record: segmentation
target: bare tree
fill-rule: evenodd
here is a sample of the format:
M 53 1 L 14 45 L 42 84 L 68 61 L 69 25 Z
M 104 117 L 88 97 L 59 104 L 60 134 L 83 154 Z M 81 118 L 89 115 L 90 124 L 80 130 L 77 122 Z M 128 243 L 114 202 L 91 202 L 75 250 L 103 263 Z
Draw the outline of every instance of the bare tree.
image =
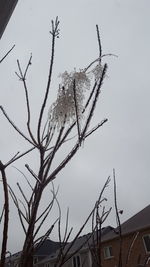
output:
M 7 179 L 5 170 L 5 166 L 0 160 L 0 170 L 2 178 L 3 189 L 4 195 L 4 203 L 0 218 L 0 224 L 1 224 L 3 216 L 4 216 L 3 233 L 2 247 L 1 252 L 1 262 L 2 266 L 4 265 L 6 252 L 7 246 L 7 241 L 8 229 L 9 211 L 9 196 L 7 183 Z M 11 49 L 0 59 L 0 63 L 2 63 L 14 48 L 15 46 L 14 44 Z
M 66 222 L 65 233 L 63 239 L 62 238 L 60 224 L 61 226 L 61 211 L 59 203 L 58 203 L 60 214 L 59 219 L 58 228 L 60 247 L 56 262 L 55 261 L 54 267 L 61 267 L 67 262 L 75 255 L 86 245 L 89 249 L 91 253 L 93 261 L 93 262 L 97 264 L 94 266 L 101 267 L 101 236 L 102 226 L 105 221 L 110 213 L 111 209 L 106 210 L 105 205 L 105 201 L 108 201 L 107 200 L 103 195 L 110 182 L 110 178 L 109 176 L 105 183 L 93 208 L 77 233 L 71 242 L 67 243 L 71 235 L 73 228 L 71 228 L 68 232 L 68 212 L 67 214 L 67 218 Z M 79 238 L 82 233 L 83 230 L 89 221 L 91 221 L 92 225 L 92 229 L 90 234 L 88 234 L 86 238 L 84 240 L 79 246 L 76 246 L 77 239 Z M 72 247 L 73 249 L 75 245 L 75 249 L 71 253 Z M 83 260 L 82 266 L 84 266 L 84 262 Z
M 97 205 L 92 217 L 92 244 L 93 245 L 89 246 L 91 253 L 94 265 L 94 266 L 101 267 L 101 249 L 102 227 L 104 222 L 105 222 L 111 211 L 112 207 L 110 207 L 107 211 L 104 203 L 103 206 L 102 206 L 102 202 L 106 203 L 107 199 L 103 196 L 105 190 L 108 186 L 110 182 L 110 177 L 108 177 L 100 194 L 100 196 L 101 202 L 97 202 Z M 101 206 L 102 208 L 102 212 L 101 210 Z
M 116 219 L 118 229 L 119 239 L 119 252 L 118 263 L 118 267 L 122 267 L 122 231 L 120 219 L 119 213 L 120 211 L 118 210 L 117 197 L 116 184 L 115 169 L 113 169 L 114 186 L 114 203 L 115 205 Z
M 47 84 L 38 118 L 36 136 L 31 127 L 31 116 L 30 101 L 28 92 L 27 75 L 32 62 L 32 54 L 30 57 L 24 71 L 18 59 L 17 62 L 18 70 L 16 73 L 17 77 L 22 81 L 25 95 L 27 115 L 26 125 L 28 134 L 25 134 L 13 121 L 1 105 L 0 110 L 10 125 L 31 147 L 26 151 L 16 153 L 8 162 L 4 163 L 0 162 L 0 168 L 4 190 L 4 201 L 4 218 L 4 226 L 0 267 L 4 267 L 5 263 L 5 257 L 7 249 L 7 242 L 9 215 L 9 192 L 13 200 L 17 209 L 22 227 L 25 234 L 25 238 L 20 261 L 20 266 L 24 267 L 29 266 L 33 266 L 33 256 L 35 244 L 44 240 L 49 236 L 57 220 L 49 228 L 43 236 L 37 238 L 39 231 L 51 210 L 57 194 L 52 189 L 52 199 L 43 212 L 39 215 L 39 207 L 45 188 L 54 180 L 61 171 L 71 160 L 86 139 L 103 125 L 108 120 L 105 119 L 98 123 L 94 128 L 90 128 L 90 124 L 93 117 L 107 69 L 107 64 L 102 64 L 102 58 L 107 55 L 102 54 L 102 50 L 98 25 L 96 27 L 99 51 L 98 58 L 92 62 L 87 67 L 82 70 L 69 73 L 66 71 L 61 75 L 62 81 L 59 87 L 57 100 L 50 107 L 47 120 L 45 122 L 45 116 L 46 108 L 49 104 L 48 99 L 50 91 L 53 70 L 55 50 L 55 45 L 56 41 L 59 36 L 59 23 L 58 16 L 52 23 L 52 27 L 50 32 L 52 39 L 51 50 L 51 54 Z M 23 199 L 21 205 L 16 195 L 10 186 L 8 186 L 6 170 L 10 165 L 34 150 L 38 153 L 40 161 L 37 173 L 32 169 L 30 165 L 25 164 L 25 168 L 34 179 L 34 186 L 32 186 L 28 177 L 25 177 L 28 184 L 32 192 L 29 199 L 19 183 L 17 185 Z M 54 169 L 53 166 L 56 156 L 59 151 L 71 138 L 73 143 L 71 150 L 64 157 L 60 163 Z M 96 215 L 98 223 L 97 227 L 101 228 L 101 222 L 99 214 L 99 203 L 96 208 Z M 89 96 L 87 96 L 86 89 L 90 90 Z M 68 236 L 65 236 L 64 240 L 67 241 Z M 86 95 L 86 101 L 84 101 L 84 95 Z M 104 212 L 104 216 L 108 215 Z M 75 131 L 75 137 L 73 134 Z

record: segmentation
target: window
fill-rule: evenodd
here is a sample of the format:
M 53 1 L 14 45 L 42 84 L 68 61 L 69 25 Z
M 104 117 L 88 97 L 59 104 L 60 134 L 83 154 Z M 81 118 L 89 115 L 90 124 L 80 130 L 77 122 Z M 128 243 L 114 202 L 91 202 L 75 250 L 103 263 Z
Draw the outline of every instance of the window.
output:
M 73 265 L 71 266 L 76 267 L 80 267 L 81 265 L 80 256 L 78 255 L 76 256 L 74 256 L 72 260 Z
M 143 236 L 143 240 L 146 252 L 149 253 L 150 253 L 150 234 Z
M 50 267 L 50 263 L 46 263 L 45 266 L 46 267 Z
M 111 246 L 107 246 L 109 247 L 105 247 L 104 250 L 104 258 L 107 259 L 113 257 L 112 248 Z
M 38 262 L 38 258 L 36 256 L 33 260 L 33 264 L 36 264 Z

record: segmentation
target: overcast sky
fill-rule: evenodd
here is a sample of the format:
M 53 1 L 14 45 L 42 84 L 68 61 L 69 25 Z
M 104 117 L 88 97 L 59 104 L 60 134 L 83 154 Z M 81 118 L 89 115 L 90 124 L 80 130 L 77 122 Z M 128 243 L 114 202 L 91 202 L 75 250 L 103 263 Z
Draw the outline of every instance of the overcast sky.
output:
M 55 186 L 60 185 L 59 198 L 64 216 L 68 205 L 70 209 L 70 225 L 74 226 L 75 230 L 79 227 L 92 208 L 105 181 L 115 167 L 116 172 L 118 205 L 124 212 L 121 218 L 122 222 L 149 204 L 150 200 L 149 192 L 150 184 L 150 140 L 149 105 L 150 93 L 149 89 L 150 81 L 149 69 L 150 55 L 149 49 L 150 45 L 150 37 L 149 33 L 150 19 L 149 13 L 150 7 L 150 0 L 63 0 L 46 0 L 42 1 L 36 0 L 20 0 L 1 40 L 1 58 L 14 43 L 15 48 L 0 67 L 1 86 L 0 95 L 0 104 L 4 106 L 11 117 L 21 128 L 25 130 L 25 105 L 22 85 L 15 75 L 17 68 L 16 60 L 19 58 L 24 68 L 31 53 L 33 54 L 33 61 L 28 78 L 33 116 L 31 126 L 35 127 L 39 109 L 47 79 L 50 56 L 50 28 L 51 20 L 59 15 L 60 23 L 60 37 L 57 41 L 52 91 L 52 99 L 56 97 L 59 81 L 57 76 L 66 70 L 70 71 L 74 69 L 84 68 L 92 61 L 98 57 L 98 48 L 95 25 L 99 24 L 103 53 L 113 53 L 119 57 L 106 57 L 104 62 L 108 63 L 108 72 L 104 83 L 94 119 L 93 126 L 104 118 L 108 118 L 108 122 L 88 139 L 75 157 L 56 179 Z M 0 160 L 5 162 L 18 151 L 24 151 L 26 144 L 21 138 L 17 136 L 0 114 L 1 125 L 0 138 Z M 23 238 L 12 203 L 12 209 L 8 249 L 13 252 L 21 249 Z M 8 169 L 9 181 L 13 187 L 18 180 L 22 182 L 23 177 L 13 168 Z M 24 172 L 24 164 L 29 160 L 32 167 L 36 169 L 36 160 L 31 156 L 14 164 Z M 113 183 L 111 183 L 105 194 L 108 199 L 108 206 L 113 206 Z M 106 223 L 115 226 L 115 220 L 112 212 Z M 56 232 L 51 238 L 56 239 Z M 86 230 L 90 232 L 90 226 Z M 16 239 L 15 247 L 13 244 Z

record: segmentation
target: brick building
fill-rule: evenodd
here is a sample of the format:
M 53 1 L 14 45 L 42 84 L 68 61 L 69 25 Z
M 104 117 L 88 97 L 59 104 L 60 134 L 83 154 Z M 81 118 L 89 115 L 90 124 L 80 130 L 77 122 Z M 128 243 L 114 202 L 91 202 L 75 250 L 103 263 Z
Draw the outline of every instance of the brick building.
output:
M 120 247 L 122 247 L 121 254 L 122 267 L 146 267 L 150 266 L 150 205 L 132 217 L 121 225 L 122 239 L 120 238 L 118 229 L 113 229 L 104 236 L 103 236 L 101 253 L 102 261 L 102 267 L 118 267 Z M 122 246 L 121 245 L 121 240 L 122 240 Z
M 150 205 L 129 219 L 121 225 L 122 239 L 120 239 L 118 228 L 114 228 L 109 226 L 102 228 L 101 235 L 101 245 L 100 243 L 101 251 L 101 267 L 150 267 Z M 93 254 L 94 247 L 93 243 L 96 236 L 94 231 L 94 235 L 91 236 L 91 233 L 80 237 L 72 244 L 70 241 L 65 247 L 64 252 L 70 248 L 68 255 L 69 260 L 64 263 L 63 267 L 100 267 L 96 263 Z M 57 260 L 60 248 L 59 242 L 54 242 L 50 240 L 46 240 L 44 244 L 40 248 L 34 255 L 34 267 L 54 267 Z M 7 258 L 6 265 L 7 266 L 19 267 L 18 266 L 21 251 Z M 120 247 L 122 247 L 121 252 L 121 257 L 122 265 L 118 265 L 119 261 Z M 120 246 L 120 240 L 122 240 L 122 246 Z M 98 254 L 99 257 L 99 250 L 96 250 Z

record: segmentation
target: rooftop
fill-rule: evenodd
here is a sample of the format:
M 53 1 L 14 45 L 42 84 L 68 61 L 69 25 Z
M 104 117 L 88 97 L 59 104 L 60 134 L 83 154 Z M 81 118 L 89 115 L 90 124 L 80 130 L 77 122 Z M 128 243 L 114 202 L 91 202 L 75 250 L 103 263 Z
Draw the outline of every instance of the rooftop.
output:
M 2 36 L 8 23 L 11 16 L 18 1 L 19 0 L 0 0 L 0 40 Z
M 121 226 L 122 235 L 126 235 L 131 233 L 134 232 L 139 231 L 146 228 L 150 227 L 150 205 L 149 205 L 143 209 L 123 223 Z M 118 228 L 112 230 L 104 236 L 102 241 L 105 241 L 113 239 L 117 237 L 118 237 Z

